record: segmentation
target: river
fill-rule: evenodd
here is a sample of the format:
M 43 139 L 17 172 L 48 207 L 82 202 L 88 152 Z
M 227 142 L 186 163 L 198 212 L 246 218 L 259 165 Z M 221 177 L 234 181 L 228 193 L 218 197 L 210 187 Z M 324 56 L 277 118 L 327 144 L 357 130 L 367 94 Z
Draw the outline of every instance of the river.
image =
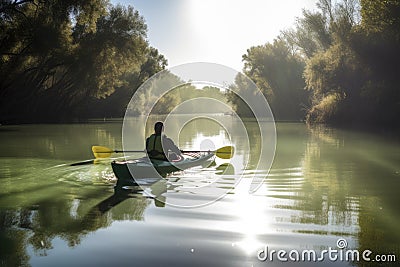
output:
M 173 187 L 151 188 L 158 191 L 158 198 L 151 196 L 141 187 L 133 188 L 125 195 L 114 194 L 115 178 L 108 159 L 100 163 L 69 166 L 73 163 L 92 159 L 91 145 L 101 145 L 116 149 L 122 149 L 122 121 L 103 121 L 80 124 L 0 126 L 0 266 L 276 266 L 292 263 L 297 266 L 373 266 L 377 260 L 400 260 L 400 196 L 399 192 L 400 174 L 400 143 L 396 137 L 319 126 L 309 127 L 301 123 L 276 123 L 277 145 L 271 170 L 267 164 L 254 164 L 254 151 L 259 150 L 259 128 L 252 122 L 246 122 L 251 149 L 246 149 L 227 138 L 217 125 L 207 126 L 205 121 L 186 127 L 177 143 L 184 149 L 194 149 L 202 139 L 214 140 L 218 146 L 232 142 L 236 149 L 234 162 L 216 159 L 215 164 L 205 169 L 197 168 L 173 174 L 166 179 L 178 183 Z M 196 207 L 184 208 L 168 204 L 168 200 L 183 199 L 196 203 L 206 199 L 207 187 L 200 193 L 183 190 L 186 182 L 199 187 L 198 177 L 203 183 L 205 178 L 211 179 L 215 187 L 226 190 L 226 194 L 216 200 Z M 265 179 L 256 192 L 249 194 L 250 176 Z M 243 176 L 239 182 L 232 180 L 232 172 Z M 359 250 L 359 260 L 347 258 Z M 135 141 L 138 149 L 142 141 Z

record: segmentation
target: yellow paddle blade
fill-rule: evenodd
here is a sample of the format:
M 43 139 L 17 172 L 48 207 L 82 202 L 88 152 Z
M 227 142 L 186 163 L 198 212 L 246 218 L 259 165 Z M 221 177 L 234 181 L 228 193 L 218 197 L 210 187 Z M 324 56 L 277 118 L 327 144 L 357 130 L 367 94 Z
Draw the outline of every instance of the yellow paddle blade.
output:
M 114 151 L 109 148 L 101 146 L 92 146 L 92 151 L 96 159 L 97 158 L 107 158 L 111 157 L 111 156 Z
M 233 157 L 234 151 L 234 147 L 232 146 L 226 146 L 221 148 L 217 150 L 216 151 L 216 156 L 223 159 L 229 159 Z

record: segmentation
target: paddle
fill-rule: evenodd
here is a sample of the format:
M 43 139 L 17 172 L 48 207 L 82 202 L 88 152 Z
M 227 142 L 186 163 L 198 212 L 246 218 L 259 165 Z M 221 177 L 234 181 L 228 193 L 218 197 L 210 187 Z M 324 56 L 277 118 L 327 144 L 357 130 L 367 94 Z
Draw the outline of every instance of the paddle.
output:
M 124 151 L 120 150 L 113 150 L 109 148 L 102 146 L 92 146 L 92 151 L 96 159 L 97 158 L 107 158 L 111 157 L 112 153 L 135 153 L 146 152 L 143 150 L 128 150 Z M 225 159 L 231 159 L 234 153 L 234 147 L 232 146 L 224 146 L 215 151 L 196 150 L 190 151 L 184 150 L 186 151 L 182 151 L 182 153 L 190 153 L 211 152 L 215 152 L 215 155 L 220 158 Z
M 215 152 L 216 156 L 223 159 L 229 159 L 233 157 L 234 151 L 234 147 L 232 146 L 225 146 L 220 148 L 215 151 L 206 151 L 202 150 L 194 151 L 180 151 L 183 153 L 191 153 L 208 152 Z

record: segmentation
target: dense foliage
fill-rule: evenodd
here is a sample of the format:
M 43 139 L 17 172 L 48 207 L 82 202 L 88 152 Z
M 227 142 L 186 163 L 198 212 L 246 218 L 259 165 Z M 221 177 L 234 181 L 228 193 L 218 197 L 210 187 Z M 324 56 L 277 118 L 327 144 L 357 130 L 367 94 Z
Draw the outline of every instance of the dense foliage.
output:
M 0 2 L 0 123 L 41 122 L 56 122 L 97 117 L 122 117 L 132 95 L 145 80 L 166 67 L 168 61 L 147 42 L 147 27 L 144 20 L 133 7 L 113 6 L 106 0 L 5 0 Z M 243 73 L 252 79 L 268 100 L 276 120 L 298 120 L 305 119 L 310 123 L 326 123 L 348 125 L 380 125 L 398 127 L 397 115 L 400 111 L 400 81 L 397 77 L 400 64 L 400 0 L 319 0 L 315 11 L 305 10 L 292 29 L 284 30 L 273 42 L 249 48 L 243 58 L 244 65 Z M 202 97 L 209 95 L 222 101 L 229 100 L 241 116 L 253 116 L 246 104 L 235 93 L 227 93 L 225 98 L 219 89 L 211 88 L 202 91 L 188 84 L 158 99 L 153 99 L 150 88 L 136 106 L 129 108 L 139 115 L 145 105 L 155 104 L 152 113 L 167 113 L 180 103 L 194 96 Z M 248 81 L 239 75 L 232 87 L 249 90 Z M 171 83 L 176 84 L 175 77 L 171 77 Z
M 302 73 L 304 69 L 304 60 L 291 50 L 291 47 L 282 39 L 276 39 L 273 43 L 269 43 L 261 46 L 253 47 L 247 50 L 247 54 L 243 56 L 244 66 L 243 72 L 255 82 L 259 89 L 263 92 L 271 106 L 275 119 L 280 120 L 299 120 L 305 117 L 304 108 L 308 98 L 307 93 L 304 89 L 305 85 L 302 77 Z
M 285 31 L 272 43 L 250 48 L 244 56 L 244 73 L 254 80 L 267 98 L 277 119 L 296 119 L 304 115 L 300 107 L 307 107 L 305 118 L 309 123 L 326 123 L 348 125 L 383 125 L 391 127 L 398 127 L 397 115 L 400 111 L 400 81 L 397 77 L 400 64 L 400 0 L 377 1 L 373 0 L 342 0 L 338 1 L 320 0 L 317 5 L 318 11 L 303 11 L 303 16 L 298 19 L 294 28 Z M 306 89 L 308 96 L 302 92 L 302 88 Z M 244 108 L 236 105 L 238 111 Z
M 134 90 L 146 79 L 166 66 L 166 60 L 156 49 L 149 46 L 146 37 L 147 27 L 142 17 L 132 7 L 110 6 L 106 0 L 18 0 L 8 0 L 0 2 L 0 78 L 0 123 L 7 123 L 68 120 L 102 115 L 106 116 L 121 116 Z
M 396 78 L 400 65 L 400 53 L 398 49 L 400 42 L 400 1 L 366 1 L 362 0 L 360 9 L 361 19 L 357 20 L 357 13 L 358 1 L 346 1 L 332 6 L 329 1 L 320 1 L 321 10 L 328 14 L 325 25 L 332 41 L 328 47 L 317 52 L 308 60 L 304 74 L 308 90 L 313 92 L 313 105 L 307 116 L 308 122 L 328 122 L 336 124 L 383 125 L 394 127 L 398 127 L 397 115 L 400 110 L 400 96 L 399 91 L 400 81 Z

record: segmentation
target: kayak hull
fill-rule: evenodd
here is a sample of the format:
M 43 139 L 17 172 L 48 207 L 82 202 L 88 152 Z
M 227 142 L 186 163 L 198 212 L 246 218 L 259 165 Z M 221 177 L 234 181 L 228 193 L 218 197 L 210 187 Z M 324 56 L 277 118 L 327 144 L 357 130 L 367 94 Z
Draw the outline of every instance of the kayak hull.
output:
M 168 174 L 174 172 L 184 170 L 193 167 L 198 166 L 205 165 L 211 161 L 214 157 L 214 153 L 208 152 L 200 155 L 194 156 L 190 156 L 184 155 L 182 160 L 174 162 L 165 161 L 159 160 L 151 160 L 151 161 L 147 158 L 143 158 L 134 160 L 122 161 L 115 161 L 111 163 L 112 168 L 114 173 L 118 180 L 117 185 L 134 185 L 138 179 L 145 178 L 156 178 L 161 176 L 164 177 Z

